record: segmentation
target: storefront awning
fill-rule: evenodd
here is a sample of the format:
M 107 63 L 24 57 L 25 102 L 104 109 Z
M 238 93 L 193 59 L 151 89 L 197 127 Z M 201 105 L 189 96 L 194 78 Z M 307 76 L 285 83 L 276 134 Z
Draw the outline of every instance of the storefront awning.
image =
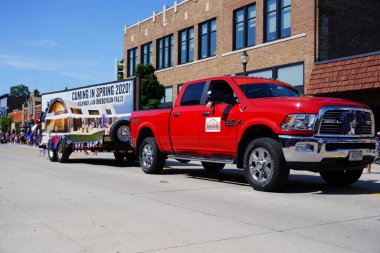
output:
M 380 88 L 380 52 L 376 52 L 369 55 L 354 56 L 349 58 L 344 58 L 335 60 L 316 63 L 312 71 L 309 83 L 306 90 L 306 95 L 316 95 L 332 93 Z

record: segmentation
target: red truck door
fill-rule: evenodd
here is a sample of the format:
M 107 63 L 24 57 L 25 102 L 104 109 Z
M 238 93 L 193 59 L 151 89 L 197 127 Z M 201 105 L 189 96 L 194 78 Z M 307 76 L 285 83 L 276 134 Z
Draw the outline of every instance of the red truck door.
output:
M 217 157 L 234 157 L 236 152 L 237 140 L 237 132 L 239 109 L 238 104 L 216 103 L 209 107 L 203 105 L 201 111 L 202 118 L 200 124 L 200 144 L 199 148 L 204 155 Z M 222 91 L 227 96 L 237 97 L 236 96 L 231 87 L 226 81 L 222 80 L 211 81 L 209 90 L 213 90 L 217 89 Z
M 199 140 L 199 136 L 201 121 L 201 111 L 206 105 L 201 105 L 202 97 L 206 85 L 205 81 L 200 83 L 190 84 L 185 90 L 180 102 L 176 104 L 171 113 L 170 118 L 170 132 L 173 149 L 176 154 L 196 155 L 199 154 L 199 148 L 200 144 Z

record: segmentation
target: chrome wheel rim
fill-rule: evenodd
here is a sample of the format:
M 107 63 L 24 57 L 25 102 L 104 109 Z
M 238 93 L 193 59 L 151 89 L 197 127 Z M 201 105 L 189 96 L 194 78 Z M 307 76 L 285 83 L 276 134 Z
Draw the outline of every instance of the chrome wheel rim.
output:
M 130 131 L 128 126 L 122 126 L 118 128 L 117 132 L 117 136 L 120 141 L 124 142 L 128 142 L 130 138 Z
M 273 161 L 269 152 L 264 148 L 260 147 L 253 150 L 249 158 L 249 169 L 252 176 L 254 180 L 260 183 L 265 183 L 272 176 L 273 170 Z
M 53 158 L 54 155 L 54 151 L 50 149 L 49 148 L 48 153 L 49 157 L 52 158 Z
M 144 166 L 148 168 L 152 166 L 153 162 L 153 148 L 151 144 L 147 144 L 143 147 L 142 154 L 142 162 Z

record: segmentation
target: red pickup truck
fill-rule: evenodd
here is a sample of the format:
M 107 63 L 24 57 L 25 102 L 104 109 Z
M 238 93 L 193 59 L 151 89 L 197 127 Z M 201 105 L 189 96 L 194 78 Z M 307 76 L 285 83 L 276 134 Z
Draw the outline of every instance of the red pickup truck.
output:
M 350 185 L 359 179 L 364 168 L 375 159 L 376 151 L 374 117 L 368 106 L 347 100 L 332 98 L 304 96 L 291 85 L 272 79 L 224 76 L 193 81 L 184 84 L 172 109 L 163 109 L 132 112 L 130 120 L 132 144 L 136 149 L 143 171 L 149 174 L 160 173 L 168 157 L 182 161 L 200 160 L 205 170 L 215 172 L 224 168 L 225 164 L 236 164 L 237 168 L 243 168 L 247 180 L 254 189 L 264 191 L 275 191 L 287 181 L 290 169 L 318 172 L 327 183 L 338 185 Z

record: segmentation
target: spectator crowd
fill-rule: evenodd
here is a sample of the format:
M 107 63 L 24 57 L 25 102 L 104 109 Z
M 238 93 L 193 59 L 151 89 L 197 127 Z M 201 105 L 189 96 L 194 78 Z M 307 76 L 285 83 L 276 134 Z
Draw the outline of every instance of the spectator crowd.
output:
M 34 128 L 36 129 L 28 128 L 24 128 L 16 130 L 8 131 L 0 130 L 0 143 L 3 144 L 9 144 L 7 143 L 16 144 L 23 144 L 39 146 L 41 141 L 41 137 L 42 133 L 40 125 Z

